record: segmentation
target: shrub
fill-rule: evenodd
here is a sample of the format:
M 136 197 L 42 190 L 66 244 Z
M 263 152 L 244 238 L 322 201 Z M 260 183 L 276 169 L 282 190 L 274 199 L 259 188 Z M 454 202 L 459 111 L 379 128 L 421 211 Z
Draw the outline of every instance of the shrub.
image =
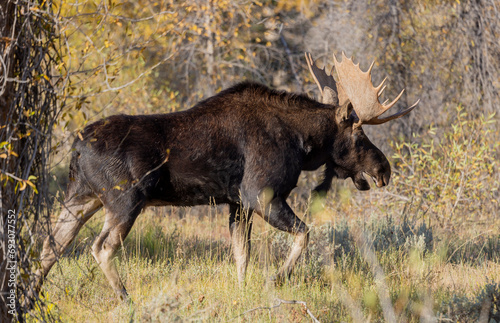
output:
M 471 298 L 455 296 L 449 301 L 445 303 L 442 307 L 444 310 L 440 318 L 447 321 L 450 319 L 455 322 L 474 322 L 478 321 L 485 322 L 500 322 L 500 284 L 496 283 L 490 283 L 485 286 L 482 289 L 476 296 Z
M 493 114 L 487 117 L 472 118 L 468 116 L 462 107 L 457 107 L 456 112 L 456 119 L 450 127 L 437 139 L 423 139 L 419 142 L 411 143 L 402 141 L 391 144 L 395 152 L 393 158 L 395 163 L 392 189 L 399 196 L 407 197 L 423 212 L 434 216 L 442 226 L 452 224 L 452 220 L 482 220 L 486 217 L 492 219 L 498 208 L 499 200 L 498 153 L 500 145 L 498 141 L 498 130 L 495 126 L 496 122 Z M 437 128 L 430 126 L 429 135 L 436 135 Z

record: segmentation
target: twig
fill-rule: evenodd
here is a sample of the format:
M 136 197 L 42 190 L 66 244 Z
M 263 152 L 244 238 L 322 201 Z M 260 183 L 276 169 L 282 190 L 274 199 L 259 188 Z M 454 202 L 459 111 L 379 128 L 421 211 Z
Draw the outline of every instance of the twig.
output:
M 282 33 L 283 24 L 282 24 L 279 31 L 280 39 L 285 49 L 285 53 L 287 54 L 287 58 L 289 63 L 291 67 L 292 75 L 293 73 L 296 82 L 299 87 L 302 88 L 302 84 L 299 77 L 296 72 L 291 56 L 292 54 L 284 37 Z
M 300 304 L 304 306 L 308 314 L 315 323 L 319 323 L 320 322 L 312 313 L 307 306 L 306 302 L 302 301 L 293 300 L 289 301 L 276 298 L 278 299 L 276 299 L 279 303 L 280 306 L 282 303 L 287 304 Z
M 145 75 L 149 73 L 163 63 L 169 59 L 174 55 L 172 54 L 164 58 L 159 62 L 140 74 L 134 79 L 120 86 L 116 87 L 111 87 L 111 86 L 108 81 L 108 76 L 106 66 L 106 62 L 103 64 L 106 77 L 106 83 L 107 89 L 102 90 L 101 93 L 103 93 L 113 91 L 117 91 L 122 89 L 131 85 L 141 78 Z
M 280 303 L 276 304 L 278 305 L 269 306 L 271 307 L 261 306 L 257 307 L 246 311 L 229 320 L 230 321 L 232 321 L 240 317 L 252 312 L 259 310 L 270 310 L 278 307 L 282 304 Z
M 2 64 L 2 68 L 4 76 L 1 77 L 0 80 L 3 78 L 3 83 L 0 87 L 0 96 L 2 96 L 4 94 L 6 87 L 8 76 L 8 74 L 7 67 L 3 58 L 3 55 L 0 55 L 0 61 Z
M 398 195 L 387 191 L 383 191 L 385 192 L 382 194 L 384 194 L 400 199 L 404 201 L 408 202 L 412 201 L 410 199 L 401 195 Z
M 277 308 L 283 304 L 300 304 L 304 306 L 308 315 L 310 316 L 313 322 L 318 323 L 320 322 L 313 314 L 307 306 L 306 302 L 302 301 L 294 300 L 285 300 L 277 298 L 276 297 L 277 304 L 268 307 L 264 306 L 260 306 L 246 311 L 228 321 L 232 321 L 240 317 L 252 312 L 259 310 L 269 310 L 269 311 L 275 308 Z
M 369 265 L 374 277 L 375 283 L 379 297 L 381 306 L 383 311 L 384 318 L 386 322 L 397 322 L 396 315 L 390 298 L 389 291 L 388 287 L 385 281 L 386 277 L 382 268 L 379 263 L 375 254 L 366 236 L 366 233 L 362 232 L 356 237 L 359 248 L 362 252 L 363 257 Z
M 446 262 L 450 262 L 452 258 L 455 254 L 457 252 L 461 249 L 467 244 L 480 237 L 488 233 L 494 231 L 492 230 L 488 230 L 488 231 L 477 234 L 476 236 L 469 239 L 463 243 L 456 249 L 453 252 L 448 258 Z

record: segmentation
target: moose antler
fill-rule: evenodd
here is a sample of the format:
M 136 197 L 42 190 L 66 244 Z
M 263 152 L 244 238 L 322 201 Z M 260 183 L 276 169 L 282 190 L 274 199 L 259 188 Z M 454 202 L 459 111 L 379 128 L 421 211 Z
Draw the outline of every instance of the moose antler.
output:
M 385 88 L 384 84 L 386 80 L 385 78 L 378 87 L 374 87 L 371 80 L 371 73 L 374 63 L 373 61 L 367 72 L 363 72 L 359 67 L 359 63 L 355 65 L 351 59 L 346 57 L 342 52 L 342 61 L 340 64 L 333 54 L 334 64 L 337 71 L 339 82 L 353 106 L 359 120 L 358 124 L 368 124 L 375 125 L 384 123 L 394 119 L 400 118 L 408 113 L 416 107 L 420 100 L 408 108 L 402 111 L 388 117 L 380 119 L 378 117 L 392 107 L 402 96 L 404 89 L 401 92 L 392 102 L 386 105 L 387 101 L 381 104 L 378 99 Z
M 332 104 L 338 106 L 343 105 L 348 99 L 341 85 L 334 80 L 333 76 L 333 72 L 334 68 L 333 67 L 329 75 L 325 70 L 326 66 L 322 69 L 317 66 L 310 53 L 305 53 L 306 60 L 310 71 L 319 89 L 322 96 L 322 103 L 328 104 Z

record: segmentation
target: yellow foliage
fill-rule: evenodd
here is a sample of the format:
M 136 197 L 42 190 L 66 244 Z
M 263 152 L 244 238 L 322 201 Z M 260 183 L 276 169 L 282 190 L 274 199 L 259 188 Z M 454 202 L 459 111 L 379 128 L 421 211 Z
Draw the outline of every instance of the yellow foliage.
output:
M 421 205 L 423 212 L 437 215 L 442 221 L 454 219 L 458 217 L 467 220 L 471 220 L 483 214 L 492 214 L 484 211 L 498 209 L 498 203 L 494 202 L 500 184 L 494 174 L 498 171 L 498 153 L 500 145 L 493 115 L 477 118 L 469 117 L 462 107 L 458 107 L 455 121 L 445 133 L 441 140 L 431 139 L 424 139 L 422 143 L 392 142 L 395 153 L 393 158 L 396 163 L 393 168 L 395 172 L 392 182 L 392 187 L 401 196 L 406 196 L 414 201 L 414 204 Z M 431 127 L 429 133 L 434 133 L 435 129 Z

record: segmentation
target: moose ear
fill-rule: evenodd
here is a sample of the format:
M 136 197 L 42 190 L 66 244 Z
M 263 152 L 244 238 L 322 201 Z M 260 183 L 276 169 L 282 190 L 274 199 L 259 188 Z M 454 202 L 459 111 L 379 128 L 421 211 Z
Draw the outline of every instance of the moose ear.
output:
M 348 101 L 338 108 L 337 116 L 338 116 L 339 121 L 344 121 L 349 119 L 352 113 L 353 109 L 352 103 L 349 101 Z

